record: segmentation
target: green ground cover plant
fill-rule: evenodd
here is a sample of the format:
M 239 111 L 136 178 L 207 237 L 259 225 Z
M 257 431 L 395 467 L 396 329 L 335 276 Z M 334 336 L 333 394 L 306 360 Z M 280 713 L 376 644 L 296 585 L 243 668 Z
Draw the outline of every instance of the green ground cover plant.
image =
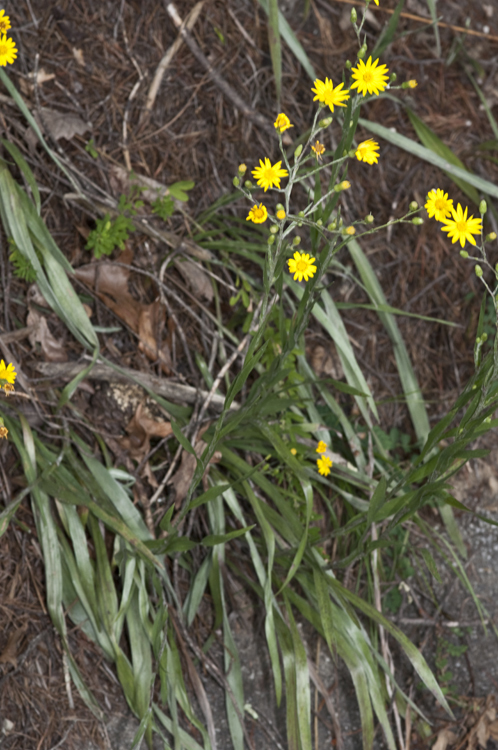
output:
M 12 164 L 0 160 L 0 217 L 6 235 L 12 239 L 18 269 L 27 263 L 45 300 L 89 356 L 88 366 L 57 395 L 62 442 L 52 446 L 43 441 L 10 396 L 17 380 L 13 363 L 0 361 L 0 437 L 14 443 L 27 484 L 0 514 L 0 533 L 4 533 L 24 498 L 30 496 L 46 570 L 47 606 L 67 656 L 71 676 L 90 709 L 100 718 L 102 710 L 86 685 L 68 644 L 68 621 L 79 626 L 115 666 L 127 703 L 141 722 L 134 746 L 145 736 L 150 747 L 154 733 L 163 738 L 165 748 L 215 748 L 215 727 L 202 682 L 194 677 L 196 668 L 209 665 L 209 649 L 219 629 L 224 649 L 223 683 L 232 747 L 251 746 L 244 720 L 246 709 L 240 659 L 229 616 L 227 570 L 242 583 L 264 610 L 264 630 L 277 704 L 285 700 L 287 743 L 292 750 L 313 748 L 309 665 L 298 621 L 307 621 L 350 672 L 359 705 L 364 749 L 373 747 L 375 725 L 380 723 L 388 748 L 404 747 L 404 719 L 422 712 L 397 681 L 390 658 L 389 639 L 395 640 L 428 690 L 450 714 L 446 697 L 448 674 L 438 682 L 419 650 L 389 618 L 399 605 L 398 578 L 408 579 L 419 566 L 427 579 L 439 577 L 435 559 L 442 558 L 470 588 L 459 558 L 465 553 L 451 508 L 467 509 L 452 496 L 450 479 L 467 460 L 487 453 L 468 446 L 498 424 L 498 338 L 489 334 L 497 315 L 498 269 L 488 260 L 488 246 L 497 236 L 483 230 L 488 203 L 478 200 L 479 218 L 438 187 L 428 192 L 425 209 L 474 267 L 485 288 L 475 345 L 475 372 L 445 416 L 431 429 L 424 400 L 395 318 L 402 312 L 390 307 L 363 247 L 372 233 L 387 230 L 370 213 L 346 224 L 341 214 L 341 196 L 355 187 L 347 178 L 351 159 L 373 170 L 382 157 L 382 145 L 373 138 L 357 139 L 358 124 L 386 137 L 383 126 L 360 119 L 362 105 L 378 95 L 401 96 L 418 85 L 414 79 L 400 83 L 379 57 L 396 30 L 396 14 L 375 49 L 369 51 L 363 33 L 367 6 L 350 14 L 358 40 L 358 59 L 346 64 L 341 82 L 313 77 L 311 94 L 317 109 L 307 134 L 293 133 L 293 148 L 285 148 L 283 136 L 294 127 L 283 111 L 274 120 L 282 159 L 274 163 L 264 154 L 254 169 L 239 164 L 233 193 L 196 218 L 193 240 L 207 250 L 216 247 L 220 254 L 211 266 L 224 265 L 240 291 L 229 300 L 235 314 L 229 328 L 218 313 L 219 347 L 228 335 L 237 348 L 213 378 L 199 357 L 197 361 L 208 391 L 198 408 L 179 407 L 150 390 L 149 395 L 170 415 L 170 450 L 176 465 L 186 455 L 195 470 L 181 503 L 166 503 L 152 530 L 133 501 L 134 476 L 113 465 L 102 436 L 85 439 L 63 416 L 78 414 L 71 397 L 98 360 L 120 370 L 100 352 L 99 337 L 71 283 L 73 269 L 51 236 L 41 216 L 40 196 L 32 172 L 14 145 L 1 141 L 30 191 L 14 179 Z M 328 289 L 327 273 L 351 274 L 343 261 L 347 252 L 361 285 L 389 335 L 415 439 L 378 424 L 378 407 L 348 337 L 339 306 Z M 130 233 L 140 228 L 137 197 L 124 199 L 98 221 L 87 246 L 98 258 L 122 248 Z M 334 342 L 346 380 L 318 379 L 305 356 L 304 335 L 311 321 L 322 327 Z M 281 20 L 277 2 L 268 0 L 270 42 L 278 95 L 281 90 L 281 34 L 302 59 L 302 49 Z M 439 165 L 462 182 L 462 168 L 419 126 L 420 145 L 392 132 L 389 140 L 426 158 L 439 150 Z M 188 634 L 207 592 L 212 600 L 213 625 L 201 649 Z M 9 76 L 0 68 L 0 78 L 58 168 L 69 173 L 45 140 Z M 432 531 L 419 512 L 429 505 L 440 510 L 451 541 Z M 420 226 L 422 207 L 412 200 L 408 211 L 388 223 Z M 464 180 L 479 194 L 496 197 L 497 187 L 468 173 Z M 247 201 L 247 217 L 239 221 L 222 213 L 229 202 Z M 164 196 L 152 204 L 154 214 L 168 219 L 174 203 Z M 0 37 L 0 65 L 13 64 L 16 56 Z M 412 530 L 425 537 L 427 547 L 407 552 Z M 171 196 L 185 202 L 191 181 L 170 187 Z M 338 146 L 329 152 L 320 139 L 326 129 L 333 128 Z M 209 411 L 215 393 L 225 395 L 221 413 Z M 346 586 L 342 573 L 356 569 L 356 585 Z M 206 534 L 194 535 L 194 522 L 201 513 Z M 192 690 L 202 715 L 193 710 Z M 83 189 L 70 173 L 76 193 Z M 189 583 L 186 596 L 178 581 Z M 163 478 L 156 501 L 167 485 Z M 187 732 L 184 719 L 197 731 Z

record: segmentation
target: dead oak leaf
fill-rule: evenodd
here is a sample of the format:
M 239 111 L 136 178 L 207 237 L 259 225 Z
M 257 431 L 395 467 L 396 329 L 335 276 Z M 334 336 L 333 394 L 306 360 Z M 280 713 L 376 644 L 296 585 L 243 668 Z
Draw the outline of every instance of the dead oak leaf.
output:
M 15 630 L 9 634 L 6 646 L 0 655 L 0 663 L 10 663 L 15 670 L 17 667 L 18 644 L 21 639 L 27 630 L 28 625 L 26 622 L 22 627 Z

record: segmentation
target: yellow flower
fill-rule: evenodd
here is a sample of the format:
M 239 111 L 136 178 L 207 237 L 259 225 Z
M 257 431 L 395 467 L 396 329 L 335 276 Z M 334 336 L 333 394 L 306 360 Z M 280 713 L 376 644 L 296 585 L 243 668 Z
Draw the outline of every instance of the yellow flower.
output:
M 12 39 L 7 38 L 5 34 L 1 35 L 0 33 L 0 66 L 4 66 L 7 64 L 12 64 L 17 56 L 17 49 Z
M 344 231 L 345 234 L 351 236 L 355 235 L 356 231 L 355 227 L 353 226 L 348 226 Z
M 10 18 L 9 17 L 4 15 L 5 11 L 4 10 L 0 10 L 0 34 L 5 34 L 7 30 L 11 28 Z
M 345 180 L 340 183 L 339 184 L 340 190 L 343 191 L 348 189 L 351 187 L 351 183 L 349 181 Z
M 444 219 L 443 224 L 442 231 L 448 232 L 448 237 L 452 239 L 453 244 L 460 240 L 461 247 L 463 248 L 467 239 L 473 245 L 477 245 L 473 235 L 480 235 L 482 230 L 481 222 L 481 218 L 467 217 L 468 208 L 463 209 L 459 203 L 456 210 L 452 207 L 451 212 L 454 219 Z
M 358 60 L 358 68 L 352 68 L 352 76 L 355 80 L 350 89 L 357 88 L 359 93 L 363 93 L 364 97 L 367 93 L 377 95 L 386 88 L 388 81 L 388 69 L 384 64 L 377 67 L 379 59 L 372 63 L 372 57 L 370 56 L 365 64 L 363 60 Z
M 342 82 L 334 88 L 333 83 L 331 79 L 326 78 L 324 83 L 318 79 L 314 81 L 315 88 L 310 89 L 316 95 L 312 101 L 318 101 L 326 106 L 329 106 L 332 113 L 334 110 L 334 106 L 346 106 L 344 102 L 349 99 L 349 90 L 342 90 L 344 85 Z
M 359 144 L 355 152 L 355 155 L 359 161 L 363 161 L 371 165 L 378 163 L 378 153 L 375 152 L 379 150 L 379 144 L 371 138 Z
M 290 451 L 293 456 L 296 456 L 297 454 L 297 449 L 295 448 L 291 448 Z
M 289 118 L 283 113 L 280 113 L 277 117 L 276 122 L 275 120 L 274 127 L 282 133 L 289 128 L 294 127 L 290 122 Z
M 246 164 L 243 163 L 239 165 L 238 170 L 239 174 L 242 175 L 247 171 L 247 167 Z
M 280 188 L 280 178 L 288 176 L 287 170 L 281 168 L 281 161 L 277 162 L 272 166 L 270 160 L 266 157 L 264 162 L 260 159 L 260 166 L 255 168 L 252 172 L 253 177 L 256 179 L 258 186 L 264 188 L 265 192 L 274 185 L 278 188 Z
M 4 360 L 0 360 L 0 380 L 4 380 L 10 384 L 14 384 L 17 375 L 15 371 L 14 365 L 10 362 L 6 367 Z
M 0 428 L 0 439 L 2 438 L 6 438 L 8 434 L 8 430 L 5 426 L 1 425 Z
M 374 0 L 375 3 L 378 7 L 379 3 L 379 0 Z
M 311 146 L 311 148 L 315 154 L 318 161 L 321 161 L 321 157 L 325 151 L 325 145 L 321 144 L 319 140 L 317 140 L 314 145 Z
M 323 441 L 319 441 L 316 450 L 316 452 L 321 454 L 326 452 L 327 448 L 327 444 Z
M 246 216 L 246 221 L 251 221 L 255 223 L 264 223 L 266 220 L 268 215 L 266 207 L 260 202 L 259 206 L 256 204 L 251 208 L 247 217 Z
M 330 470 L 333 464 L 332 460 L 326 456 L 321 456 L 317 461 L 317 467 L 320 475 L 327 476 L 330 472 Z
M 408 87 L 412 89 L 413 89 L 418 86 L 418 82 L 414 79 L 412 79 L 408 81 Z
M 296 251 L 294 254 L 293 258 L 288 260 L 289 272 L 294 275 L 294 280 L 302 281 L 303 277 L 306 282 L 308 278 L 312 278 L 316 272 L 317 268 L 313 265 L 315 258 L 307 254 Z
M 438 221 L 443 221 L 450 215 L 453 208 L 453 200 L 448 198 L 448 194 L 441 189 L 436 189 L 429 192 L 427 196 L 427 200 L 425 207 L 430 218 L 434 217 Z
M 281 209 L 277 211 L 276 215 L 277 219 L 281 220 L 285 219 L 286 215 L 286 213 L 284 209 Z

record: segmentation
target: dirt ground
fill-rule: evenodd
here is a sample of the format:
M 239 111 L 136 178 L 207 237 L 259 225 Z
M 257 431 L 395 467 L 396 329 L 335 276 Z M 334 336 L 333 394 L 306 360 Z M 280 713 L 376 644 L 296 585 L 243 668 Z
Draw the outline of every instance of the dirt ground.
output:
M 230 191 L 239 163 L 254 164 L 265 155 L 277 159 L 277 143 L 271 126 L 279 110 L 288 113 L 297 135 L 307 128 L 313 114 L 310 80 L 284 43 L 282 107 L 277 108 L 264 12 L 256 0 L 205 0 L 191 33 L 203 59 L 182 43 L 172 57 L 149 113 L 146 109 L 151 83 L 162 56 L 179 36 L 164 3 L 157 0 L 20 0 L 2 5 L 11 19 L 19 57 L 7 71 L 63 160 L 75 169 L 87 194 L 97 206 L 109 195 L 117 200 L 126 187 L 122 171 L 127 169 L 166 186 L 183 179 L 196 182 L 184 214 L 177 213 L 167 222 L 171 245 L 135 233 L 127 248 L 137 266 L 156 275 L 173 242 L 171 236 L 187 241 L 199 213 Z M 71 644 L 80 666 L 114 727 L 108 730 L 91 715 L 66 677 L 67 667 L 44 604 L 43 567 L 28 503 L 0 541 L 0 745 L 4 750 L 99 747 L 127 748 L 125 706 L 113 671 L 79 630 L 71 632 Z M 398 30 L 405 34 L 387 49 L 382 59 L 401 81 L 416 78 L 419 87 L 399 95 L 474 173 L 498 183 L 498 164 L 491 151 L 479 148 L 494 137 L 486 112 L 465 71 L 470 65 L 491 107 L 498 103 L 498 1 L 439 0 L 441 56 L 436 57 L 434 32 L 417 17 L 428 17 L 423 0 L 407 0 Z M 453 322 L 453 328 L 409 318 L 397 318 L 433 420 L 445 410 L 473 370 L 472 350 L 481 292 L 473 272 L 432 222 L 419 227 L 398 227 L 375 236 L 364 246 L 391 306 Z M 0 235 L 1 285 L 0 333 L 3 358 L 13 353 L 26 379 L 49 404 L 54 398 L 41 374 L 39 366 L 77 361 L 82 351 L 52 314 L 40 309 L 28 284 L 13 277 L 6 238 Z M 27 124 L 0 86 L 0 135 L 18 146 L 33 170 L 41 192 L 43 217 L 59 246 L 75 269 L 88 264 L 91 256 L 84 246 L 98 212 L 71 199 L 72 186 L 36 142 Z M 377 168 L 352 163 L 348 177 L 355 188 L 344 195 L 342 211 L 346 220 L 372 213 L 378 224 L 404 212 L 412 199 L 423 203 L 427 191 L 438 185 L 467 206 L 468 199 L 435 168 L 383 142 Z M 170 310 L 184 331 L 190 354 L 178 343 L 172 360 L 151 364 L 131 324 L 123 334 L 101 334 L 101 344 L 108 357 L 147 375 L 165 375 L 186 386 L 202 385 L 191 356 L 205 344 L 190 311 L 214 310 L 214 303 L 196 294 L 177 268 L 171 268 L 169 282 L 175 293 Z M 351 6 L 346 0 L 286 0 L 280 4 L 320 78 L 339 79 L 345 61 L 356 54 L 356 40 L 348 22 Z M 411 433 L 389 340 L 374 313 L 350 310 L 345 319 L 356 354 L 380 407 L 382 426 Z M 268 691 L 268 668 L 261 656 L 256 625 L 241 627 L 239 646 L 247 649 L 248 701 L 263 719 L 250 725 L 257 748 L 286 747 L 282 712 L 277 712 Z M 122 436 L 136 406 L 132 398 L 117 398 L 105 383 L 93 381 L 75 395 L 76 406 L 100 427 L 116 460 L 123 460 Z M 495 530 L 468 519 L 462 522 L 470 554 L 467 572 L 496 619 L 498 595 L 494 573 L 498 540 Z M 469 649 L 456 683 L 461 695 L 486 698 L 498 687 L 494 643 L 476 626 L 469 637 Z M 358 717 L 347 678 L 323 662 L 319 672 L 338 708 L 346 749 L 359 747 Z M 370 103 L 361 115 L 416 139 L 404 107 L 386 98 Z M 498 481 L 496 471 L 482 480 L 483 463 L 472 464 L 476 482 L 461 491 L 494 514 Z M 14 450 L 5 442 L 0 447 L 3 501 L 18 488 Z M 371 46 L 397 3 L 381 0 L 379 9 L 372 5 L 365 29 Z M 85 286 L 77 288 L 87 294 L 93 322 L 101 326 L 115 326 L 116 315 Z M 156 292 L 145 276 L 133 275 L 128 281 L 134 299 L 151 310 Z M 330 292 L 339 301 L 366 301 L 360 290 L 334 279 Z M 335 358 L 329 342 L 318 329 L 308 331 L 308 351 Z M 474 619 L 463 593 L 444 611 L 445 620 Z M 323 701 L 315 703 L 324 748 L 336 743 L 336 731 L 320 717 Z M 223 702 L 218 695 L 219 747 L 228 750 Z M 432 622 L 417 631 L 420 644 L 430 641 L 445 625 Z M 50 439 L 52 430 L 37 414 L 26 413 L 31 424 Z M 27 328 L 39 324 L 42 316 L 49 333 L 34 341 Z M 183 20 L 195 5 L 194 0 L 177 0 L 176 9 Z M 244 218 L 248 209 L 242 200 L 227 207 L 227 213 Z M 223 316 L 231 316 L 228 288 L 220 303 Z M 129 454 L 124 459 L 132 472 L 138 471 Z M 462 34 L 469 18 L 474 35 Z M 498 229 L 490 212 L 489 231 Z M 91 141 L 97 157 L 84 147 Z M 496 470 L 496 454 L 488 464 Z M 210 687 L 215 705 L 217 687 Z M 317 643 L 309 643 L 316 658 Z

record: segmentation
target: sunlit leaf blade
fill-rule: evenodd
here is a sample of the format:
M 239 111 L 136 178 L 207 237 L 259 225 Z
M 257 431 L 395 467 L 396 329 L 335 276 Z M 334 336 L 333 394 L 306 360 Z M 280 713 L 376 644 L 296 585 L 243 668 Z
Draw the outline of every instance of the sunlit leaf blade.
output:
M 298 61 L 299 61 L 311 80 L 315 80 L 317 76 L 311 63 L 306 53 L 289 24 L 280 10 L 278 10 L 278 26 L 280 34 Z M 268 15 L 269 13 L 269 0 L 259 0 L 259 2 Z

